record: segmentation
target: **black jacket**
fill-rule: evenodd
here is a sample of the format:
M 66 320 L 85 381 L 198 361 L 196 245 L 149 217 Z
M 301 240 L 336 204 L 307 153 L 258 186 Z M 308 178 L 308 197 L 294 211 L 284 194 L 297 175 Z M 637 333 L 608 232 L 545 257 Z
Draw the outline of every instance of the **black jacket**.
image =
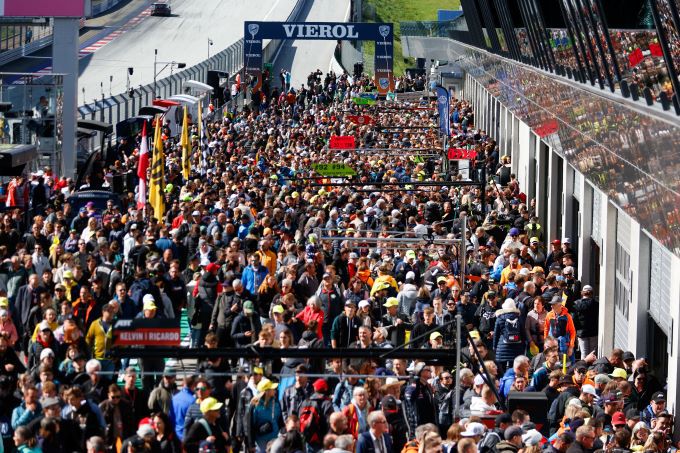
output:
M 237 346 L 245 346 L 257 340 L 261 327 L 260 317 L 255 313 L 250 316 L 246 316 L 245 314 L 241 314 L 236 317 L 231 328 L 231 336 Z M 253 334 L 249 337 L 244 334 L 249 330 Z
M 582 298 L 574 302 L 574 305 L 572 314 L 577 336 L 581 338 L 588 337 L 593 337 L 598 335 L 599 302 L 593 298 Z M 584 351 L 581 353 L 586 354 L 591 351 Z

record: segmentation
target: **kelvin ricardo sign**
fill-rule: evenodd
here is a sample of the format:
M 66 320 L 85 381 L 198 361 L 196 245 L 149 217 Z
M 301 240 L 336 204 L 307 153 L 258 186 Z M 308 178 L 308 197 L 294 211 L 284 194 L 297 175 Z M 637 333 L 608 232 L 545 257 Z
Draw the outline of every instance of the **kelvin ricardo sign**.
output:
M 179 319 L 130 319 L 117 321 L 114 327 L 114 346 L 180 346 L 181 340 Z
M 266 39 L 281 40 L 294 40 L 298 39 L 311 40 L 366 40 L 375 42 L 375 82 L 380 95 L 394 90 L 393 69 L 393 40 L 394 36 L 393 23 L 366 23 L 296 22 L 255 22 L 245 21 L 244 26 L 244 64 L 247 74 L 253 77 L 255 83 L 250 84 L 254 92 L 260 89 L 262 81 L 261 70 L 263 62 L 262 41 Z

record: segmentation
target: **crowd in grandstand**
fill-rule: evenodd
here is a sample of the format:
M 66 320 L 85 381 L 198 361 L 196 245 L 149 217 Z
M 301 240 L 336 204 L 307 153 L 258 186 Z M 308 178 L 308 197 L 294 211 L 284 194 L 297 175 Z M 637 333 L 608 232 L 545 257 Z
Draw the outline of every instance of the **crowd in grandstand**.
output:
M 577 253 L 570 238 L 546 238 L 532 199 L 528 200 L 512 172 L 509 157 L 487 133 L 476 128 L 471 106 L 465 100 L 451 100 L 452 146 L 476 150 L 466 185 L 455 171 L 447 175 L 440 155 L 420 154 L 420 149 L 442 148 L 435 101 L 382 101 L 356 106 L 355 97 L 375 89 L 370 78 L 312 72 L 304 86 L 284 91 L 269 87 L 242 109 L 207 110 L 204 140 L 193 122 L 191 178 L 183 180 L 180 138 L 164 125 L 166 213 L 156 220 L 150 206 L 138 210 L 133 193 L 99 211 L 92 202 L 73 213 L 64 197 L 77 189 L 73 182 L 44 171 L 11 181 L 0 229 L 0 451 L 37 452 L 235 452 L 428 453 L 446 451 L 495 453 L 673 451 L 673 416 L 666 411 L 664 376 L 655 376 L 646 360 L 623 350 L 598 351 L 598 291 L 577 279 Z M 121 319 L 185 318 L 189 323 L 192 348 L 257 347 L 325 349 L 327 357 L 257 360 L 210 357 L 184 367 L 160 357 L 129 361 L 112 355 L 115 324 Z M 332 349 L 400 348 L 442 352 L 435 360 L 333 357 Z M 120 141 L 116 163 L 90 178 L 87 187 L 110 186 L 110 173 L 137 169 L 141 137 Z M 327 179 L 313 172 L 313 163 L 344 163 L 358 173 L 351 179 Z M 519 394 L 543 395 L 544 412 L 509 408 Z M 354 136 L 355 149 L 331 150 L 328 143 L 333 136 Z M 403 80 L 400 87 L 425 88 L 425 79 Z M 456 316 L 460 315 L 462 338 L 457 338 Z M 461 363 L 456 363 L 454 347 L 461 346 Z M 368 122 L 351 119 L 366 114 Z

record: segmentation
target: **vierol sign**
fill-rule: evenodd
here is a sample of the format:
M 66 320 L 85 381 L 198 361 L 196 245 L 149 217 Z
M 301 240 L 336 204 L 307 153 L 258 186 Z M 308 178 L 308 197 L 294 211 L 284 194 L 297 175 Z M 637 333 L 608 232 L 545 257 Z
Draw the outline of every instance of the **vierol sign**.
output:
M 244 22 L 244 40 L 245 44 L 244 59 L 245 72 L 255 78 L 256 82 L 252 85 L 255 92 L 261 88 L 263 56 L 262 51 L 262 43 L 264 39 L 288 40 L 292 39 L 317 40 L 367 40 L 375 42 L 375 82 L 379 93 L 384 94 L 394 89 L 393 72 L 393 24 L 385 23 L 340 23 L 318 22 L 297 23 L 291 22 Z

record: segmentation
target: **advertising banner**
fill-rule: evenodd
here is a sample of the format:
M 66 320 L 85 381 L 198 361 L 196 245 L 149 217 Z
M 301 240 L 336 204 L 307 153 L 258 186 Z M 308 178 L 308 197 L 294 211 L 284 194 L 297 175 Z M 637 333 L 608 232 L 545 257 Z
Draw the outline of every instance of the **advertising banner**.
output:
M 152 319 L 131 319 L 117 321 L 114 327 L 114 346 L 180 346 L 181 340 L 180 326 L 179 319 L 171 319 L 156 318 Z
M 57 1 L 53 0 L 0 0 L 0 16 L 9 17 L 81 17 L 84 15 L 84 0 L 61 0 Z
M 369 115 L 349 115 L 345 117 L 351 122 L 358 125 L 373 124 L 374 122 L 374 118 Z
M 332 136 L 330 139 L 330 149 L 355 149 L 355 136 Z
M 393 50 L 394 28 L 392 23 L 346 23 L 324 22 L 244 22 L 244 65 L 246 69 L 246 73 L 258 78 L 257 89 L 261 84 L 262 52 L 262 39 L 291 40 L 351 40 L 374 41 L 375 45 L 374 67 L 375 75 L 375 82 L 379 94 L 384 95 L 394 90 L 393 67 Z

